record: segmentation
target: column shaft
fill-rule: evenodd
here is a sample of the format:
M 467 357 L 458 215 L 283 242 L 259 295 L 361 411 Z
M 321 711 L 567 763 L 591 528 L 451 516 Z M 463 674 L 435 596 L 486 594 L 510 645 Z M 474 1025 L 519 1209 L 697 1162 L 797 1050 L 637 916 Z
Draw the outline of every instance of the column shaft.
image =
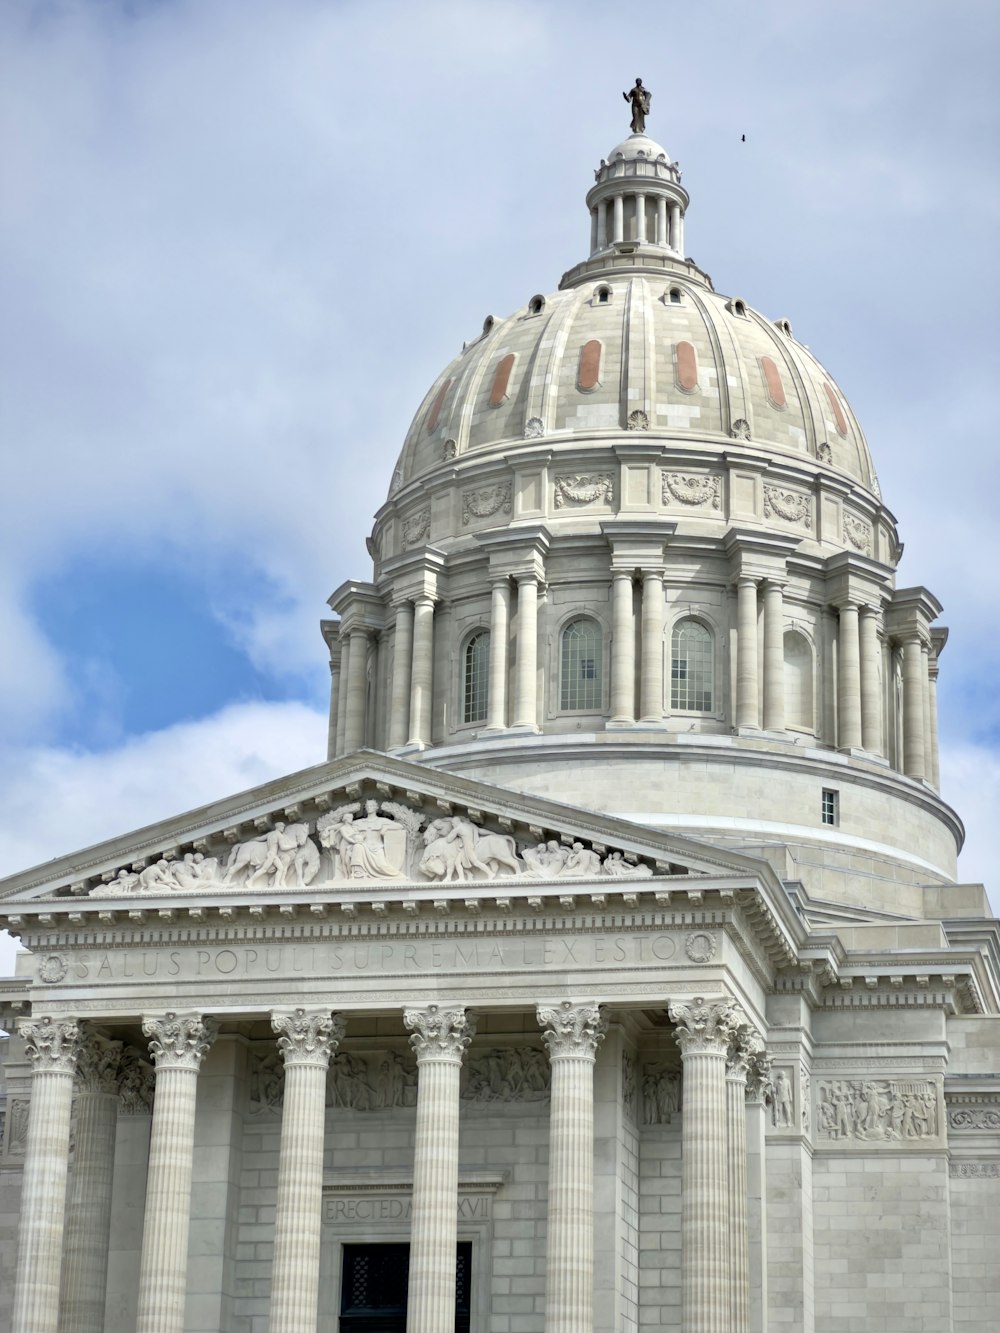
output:
M 648 571 L 643 571 L 642 582 L 640 705 L 641 721 L 660 722 L 663 718 L 663 632 L 664 610 L 663 571 Z
M 637 242 L 643 243 L 647 240 L 645 206 L 646 199 L 645 194 L 635 194 L 636 226 L 636 238 Z
M 922 781 L 925 775 L 924 701 L 923 696 L 923 661 L 919 637 L 914 635 L 904 642 L 902 656 L 903 690 L 903 766 L 906 775 Z
M 331 659 L 330 668 L 331 681 L 330 688 L 330 700 L 328 724 L 327 759 L 334 759 L 337 753 L 341 666 L 340 660 L 335 662 Z
M 434 603 L 432 597 L 422 596 L 417 599 L 414 612 L 410 707 L 410 744 L 425 746 L 430 745 L 433 692 L 433 657 Z
M 737 680 L 736 725 L 741 728 L 758 728 L 760 723 L 759 706 L 757 582 L 750 578 L 740 578 L 737 587 Z
M 613 240 L 616 244 L 624 239 L 624 204 L 622 195 L 616 195 L 613 201 Z
M 930 694 L 929 665 L 929 649 L 925 642 L 921 647 L 921 685 L 923 717 L 924 751 L 924 776 L 927 781 L 931 780 L 933 768 L 932 763 L 931 713 Z
M 613 575 L 613 633 L 611 655 L 611 721 L 631 724 L 635 719 L 635 639 L 633 582 L 631 574 L 617 571 Z
M 537 607 L 538 592 L 537 579 L 533 574 L 518 577 L 517 606 L 517 651 L 516 690 L 514 726 L 537 728 Z
M 19 1025 L 33 1066 L 28 1129 L 22 1185 L 18 1256 L 11 1333 L 58 1333 L 61 1273 L 74 1069 L 79 1042 L 76 1022 L 47 1019 Z
M 858 607 L 854 602 L 847 602 L 839 607 L 838 664 L 838 745 L 840 749 L 860 749 L 862 742 L 861 688 Z
M 365 742 L 368 642 L 368 631 L 363 628 L 351 629 L 346 684 L 346 702 L 344 736 L 342 752 L 348 754 L 362 748 Z
M 663 247 L 667 247 L 668 241 L 667 202 L 664 197 L 660 197 L 657 201 L 656 232 L 656 245 Z
M 336 734 L 336 755 L 339 756 L 345 753 L 348 686 L 350 667 L 350 640 L 348 635 L 341 635 L 341 655 L 338 688 Z
M 404 746 L 409 736 L 409 713 L 412 660 L 414 613 L 412 604 L 408 601 L 399 603 L 396 609 L 392 683 L 391 690 L 388 748 L 393 749 Z
M 487 730 L 503 730 L 507 724 L 507 692 L 509 661 L 510 613 L 510 582 L 505 578 L 494 582 L 492 589 Z
M 551 1064 L 546 1303 L 545 1333 L 592 1333 L 594 1304 L 593 1077 L 596 1050 L 606 1028 L 597 1005 L 573 1005 L 565 1001 L 557 1008 L 538 1007 L 538 1021 L 543 1027 Z
M 405 1011 L 404 1020 L 417 1055 L 418 1075 L 407 1319 L 407 1333 L 455 1333 L 460 1082 L 462 1054 L 472 1035 L 472 1026 L 463 1010 L 442 1010 L 435 1004 L 422 1009 Z
M 164 1020 L 144 1020 L 143 1031 L 151 1040 L 156 1072 L 139 1287 L 137 1333 L 183 1333 L 185 1305 L 197 1080 L 198 1070 L 215 1031 L 201 1019 L 168 1014 Z
M 930 725 L 930 779 L 936 790 L 940 790 L 940 768 L 938 730 L 937 692 L 938 667 L 936 657 L 930 667 L 929 680 Z
M 279 1160 L 269 1333 L 315 1333 L 318 1318 L 326 1078 L 330 1055 L 343 1036 L 344 1021 L 325 1012 L 309 1013 L 302 1009 L 272 1015 L 272 1027 L 278 1035 L 284 1062 L 284 1089 Z
M 680 211 L 679 204 L 670 204 L 670 211 L 669 236 L 669 247 L 675 251 L 679 251 L 680 229 Z
M 79 1062 L 79 1090 L 76 1105 L 76 1137 L 75 1166 L 66 1217 L 60 1327 L 63 1333 L 104 1333 L 106 1293 L 118 1106 L 117 1078 L 122 1043 L 101 1042 L 96 1036 L 82 1046 Z
M 735 1025 L 731 1001 L 706 1002 L 696 999 L 691 1003 L 670 1004 L 670 1015 L 678 1025 L 675 1035 L 681 1047 L 683 1064 L 682 1123 L 682 1326 L 685 1333 L 730 1333 L 733 1298 L 730 1276 L 730 1212 L 727 1126 L 726 1059 L 728 1044 Z
M 603 200 L 598 206 L 598 228 L 597 247 L 599 251 L 607 248 L 607 200 Z
M 860 671 L 862 747 L 871 754 L 882 754 L 882 717 L 880 677 L 879 673 L 880 653 L 877 611 L 872 607 L 863 607 L 860 613 Z
M 779 583 L 768 581 L 764 584 L 763 611 L 763 727 L 765 731 L 783 731 L 785 727 L 784 708 L 784 623 L 782 587 Z
M 591 230 L 590 253 L 595 253 L 597 249 L 598 223 L 598 207 L 591 208 Z
M 730 1327 L 731 1333 L 747 1333 L 749 1317 L 749 1265 L 747 1207 L 746 1078 L 746 1069 L 738 1066 L 728 1068 L 726 1076 L 727 1130 L 727 1185 L 729 1197 Z

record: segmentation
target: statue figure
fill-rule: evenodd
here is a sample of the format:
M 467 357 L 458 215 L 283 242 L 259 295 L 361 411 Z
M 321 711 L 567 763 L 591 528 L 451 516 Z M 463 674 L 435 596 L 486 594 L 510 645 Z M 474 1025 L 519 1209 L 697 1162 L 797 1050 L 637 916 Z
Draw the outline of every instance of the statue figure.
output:
M 775 1128 L 792 1128 L 793 1118 L 793 1109 L 792 1105 L 793 1093 L 791 1083 L 784 1071 L 779 1069 L 774 1076 L 774 1089 L 772 1107 L 772 1122 Z
M 631 124 L 631 130 L 633 134 L 645 134 L 645 116 L 650 113 L 651 93 L 643 86 L 641 78 L 637 77 L 634 87 L 627 92 L 623 92 L 623 98 L 631 104 L 632 111 Z
M 322 844 L 336 851 L 342 877 L 350 879 L 398 879 L 405 875 L 402 864 L 405 853 L 406 830 L 397 820 L 378 814 L 378 802 L 369 799 L 365 804 L 365 815 L 359 816 L 360 805 L 348 806 L 322 817 L 317 826 Z
M 216 880 L 218 876 L 218 860 L 214 857 L 206 858 L 202 852 L 185 853 L 182 860 L 171 864 L 171 877 L 178 888 L 183 891 L 195 891 L 202 883 Z
M 425 850 L 417 869 L 429 879 L 441 882 L 460 881 L 478 875 L 492 880 L 503 869 L 516 876 L 521 870 L 513 838 L 508 835 L 490 833 L 478 828 L 468 820 L 460 817 L 446 817 L 433 821 L 423 833 Z

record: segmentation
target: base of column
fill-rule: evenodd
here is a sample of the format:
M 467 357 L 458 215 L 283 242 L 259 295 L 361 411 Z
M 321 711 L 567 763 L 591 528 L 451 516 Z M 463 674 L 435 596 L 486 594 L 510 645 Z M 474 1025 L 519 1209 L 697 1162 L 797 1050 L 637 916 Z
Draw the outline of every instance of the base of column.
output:
M 541 734 L 541 729 L 537 724 L 515 723 L 506 729 L 503 734 L 508 736 L 531 735 L 537 735 Z
M 405 757 L 411 754 L 420 753 L 431 747 L 430 743 L 417 740 L 410 740 L 403 746 L 397 748 L 389 752 L 400 757 Z
M 764 734 L 759 726 L 749 725 L 742 725 L 732 728 L 732 734 L 738 737 L 742 737 L 757 738 Z
M 660 716 L 655 717 L 643 717 L 637 720 L 636 726 L 643 730 L 669 730 L 669 725 L 665 717 Z
M 640 725 L 634 717 L 612 717 L 605 722 L 605 730 L 634 730 Z

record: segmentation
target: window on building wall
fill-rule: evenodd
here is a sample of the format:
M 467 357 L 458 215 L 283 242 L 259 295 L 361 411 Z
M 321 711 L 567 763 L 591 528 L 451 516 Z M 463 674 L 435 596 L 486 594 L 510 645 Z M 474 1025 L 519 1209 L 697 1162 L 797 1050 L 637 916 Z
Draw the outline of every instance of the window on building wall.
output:
M 813 673 L 812 650 L 806 637 L 797 631 L 787 631 L 783 639 L 784 659 L 785 714 L 786 726 L 810 731 L 814 730 Z
M 602 635 L 600 626 L 591 618 L 578 618 L 569 623 L 563 631 L 561 642 L 560 704 L 561 710 L 600 710 L 602 702 Z
M 464 656 L 464 697 L 463 717 L 467 724 L 486 720 L 488 705 L 488 692 L 490 635 L 488 630 L 480 630 L 473 634 L 466 644 Z
M 678 622 L 673 629 L 671 645 L 671 711 L 710 712 L 714 710 L 714 639 L 709 629 L 698 620 L 687 618 Z
M 821 796 L 821 809 L 822 823 L 831 826 L 839 825 L 839 792 L 835 789 L 823 789 Z
M 405 1243 L 359 1244 L 344 1244 L 341 1290 L 340 1333 L 405 1333 L 407 1317 L 409 1245 Z M 458 1242 L 456 1261 L 456 1298 L 455 1325 L 456 1333 L 469 1333 L 471 1313 L 471 1242 Z

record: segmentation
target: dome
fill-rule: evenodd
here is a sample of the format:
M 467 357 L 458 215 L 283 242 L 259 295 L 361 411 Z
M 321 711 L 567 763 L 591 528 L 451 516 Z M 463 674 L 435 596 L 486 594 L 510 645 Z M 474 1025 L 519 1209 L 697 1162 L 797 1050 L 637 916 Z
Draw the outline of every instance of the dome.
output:
M 643 134 L 631 134 L 608 154 L 606 163 L 613 163 L 620 158 L 628 160 L 639 158 L 643 158 L 653 161 L 661 159 L 669 163 L 670 159 L 665 149 L 649 137 Z

